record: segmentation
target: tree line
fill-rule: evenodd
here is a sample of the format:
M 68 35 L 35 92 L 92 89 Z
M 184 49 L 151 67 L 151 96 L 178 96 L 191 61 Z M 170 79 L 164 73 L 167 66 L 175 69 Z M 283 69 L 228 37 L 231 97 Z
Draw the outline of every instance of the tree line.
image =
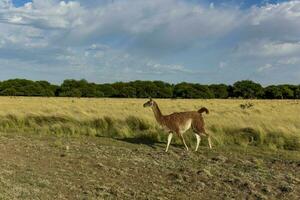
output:
M 121 82 L 101 84 L 91 83 L 83 79 L 81 80 L 74 80 L 72 79 L 66 80 L 60 85 L 54 85 L 46 81 L 35 81 L 23 79 L 12 79 L 0 82 L 0 96 L 34 96 L 57 97 L 104 97 L 127 98 L 145 98 L 149 97 L 158 98 L 192 98 L 207 99 L 216 98 L 220 99 L 233 98 L 256 99 L 300 99 L 300 85 L 292 85 L 288 84 L 280 85 L 272 85 L 264 87 L 257 83 L 250 80 L 244 80 L 235 82 L 233 85 L 217 84 L 206 85 L 195 83 L 188 83 L 184 82 L 176 84 L 171 84 L 161 81 L 143 81 Z

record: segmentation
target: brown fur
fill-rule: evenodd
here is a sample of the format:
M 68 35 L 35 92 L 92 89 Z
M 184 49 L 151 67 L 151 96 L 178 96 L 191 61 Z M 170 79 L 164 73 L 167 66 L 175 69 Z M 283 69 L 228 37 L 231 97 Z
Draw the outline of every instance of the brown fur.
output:
M 199 112 L 197 113 L 201 113 L 206 112 L 204 113 L 209 114 L 209 110 L 207 108 L 203 107 L 197 111 Z
M 204 112 L 208 114 L 209 113 L 208 109 L 204 107 L 197 111 L 181 112 L 176 112 L 169 115 L 163 115 L 160 110 L 157 103 L 151 99 L 143 105 L 145 106 L 143 107 L 151 107 L 154 113 L 155 117 L 157 121 L 164 129 L 166 131 L 170 133 L 176 133 L 181 139 L 183 143 L 186 147 L 188 151 L 188 149 L 186 145 L 184 140 L 183 135 L 186 131 L 192 127 L 193 131 L 200 136 L 203 135 L 209 136 L 206 132 L 204 126 L 205 124 L 202 115 L 203 111 Z M 210 138 L 208 138 L 210 147 L 211 147 L 210 140 Z
M 156 119 L 159 124 L 165 129 L 169 132 L 173 132 L 179 134 L 183 134 L 186 130 L 183 132 L 184 127 L 191 119 L 191 126 L 196 133 L 201 134 L 206 134 L 204 127 L 204 121 L 201 113 L 204 112 L 208 113 L 208 111 L 206 108 L 202 108 L 197 112 L 198 111 L 180 112 L 176 112 L 169 115 L 162 115 L 162 114 L 156 102 L 154 102 L 154 104 L 152 108 Z

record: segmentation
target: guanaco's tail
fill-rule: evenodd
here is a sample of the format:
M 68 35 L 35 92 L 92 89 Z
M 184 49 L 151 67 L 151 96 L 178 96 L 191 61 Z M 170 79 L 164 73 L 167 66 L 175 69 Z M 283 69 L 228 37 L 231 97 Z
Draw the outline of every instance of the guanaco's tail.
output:
M 203 107 L 197 111 L 199 112 L 197 113 L 201 113 L 206 112 L 204 113 L 209 114 L 209 110 L 207 108 Z

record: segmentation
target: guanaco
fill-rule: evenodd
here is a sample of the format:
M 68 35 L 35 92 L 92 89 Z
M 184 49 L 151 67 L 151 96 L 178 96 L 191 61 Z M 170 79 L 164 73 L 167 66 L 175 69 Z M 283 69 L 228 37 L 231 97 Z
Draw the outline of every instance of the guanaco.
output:
M 207 136 L 208 140 L 209 148 L 212 148 L 210 136 L 204 129 L 204 121 L 202 115 L 204 111 L 207 115 L 209 112 L 207 108 L 203 107 L 197 111 L 181 112 L 176 112 L 169 115 L 163 115 L 160 110 L 156 102 L 150 98 L 150 100 L 143 104 L 144 107 L 151 107 L 153 111 L 156 120 L 165 131 L 169 133 L 168 137 L 167 146 L 165 151 L 167 152 L 172 139 L 174 133 L 179 136 L 187 151 L 189 150 L 184 139 L 183 134 L 192 127 L 192 129 L 195 134 L 197 141 L 195 151 L 197 151 L 201 140 L 201 136 Z

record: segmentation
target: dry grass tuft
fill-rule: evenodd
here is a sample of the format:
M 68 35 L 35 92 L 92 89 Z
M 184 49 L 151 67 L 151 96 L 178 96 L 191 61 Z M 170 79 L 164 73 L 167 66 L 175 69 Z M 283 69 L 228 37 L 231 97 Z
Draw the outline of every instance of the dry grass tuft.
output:
M 101 136 L 119 138 L 139 138 L 145 141 L 149 140 L 154 141 L 165 141 L 166 136 L 160 129 L 155 121 L 151 110 L 143 108 L 144 99 L 90 99 L 68 98 L 30 98 L 18 97 L 14 98 L 0 97 L 0 131 L 7 133 L 30 133 L 64 135 L 84 135 Z M 267 147 L 273 149 L 277 149 L 300 150 L 300 120 L 299 116 L 300 110 L 299 101 L 291 100 L 196 100 L 156 100 L 164 114 L 183 111 L 196 110 L 204 106 L 210 110 L 210 115 L 204 115 L 207 129 L 212 135 L 214 145 L 223 146 L 235 144 L 245 146 L 251 145 Z M 192 144 L 194 141 L 193 134 L 186 134 Z

